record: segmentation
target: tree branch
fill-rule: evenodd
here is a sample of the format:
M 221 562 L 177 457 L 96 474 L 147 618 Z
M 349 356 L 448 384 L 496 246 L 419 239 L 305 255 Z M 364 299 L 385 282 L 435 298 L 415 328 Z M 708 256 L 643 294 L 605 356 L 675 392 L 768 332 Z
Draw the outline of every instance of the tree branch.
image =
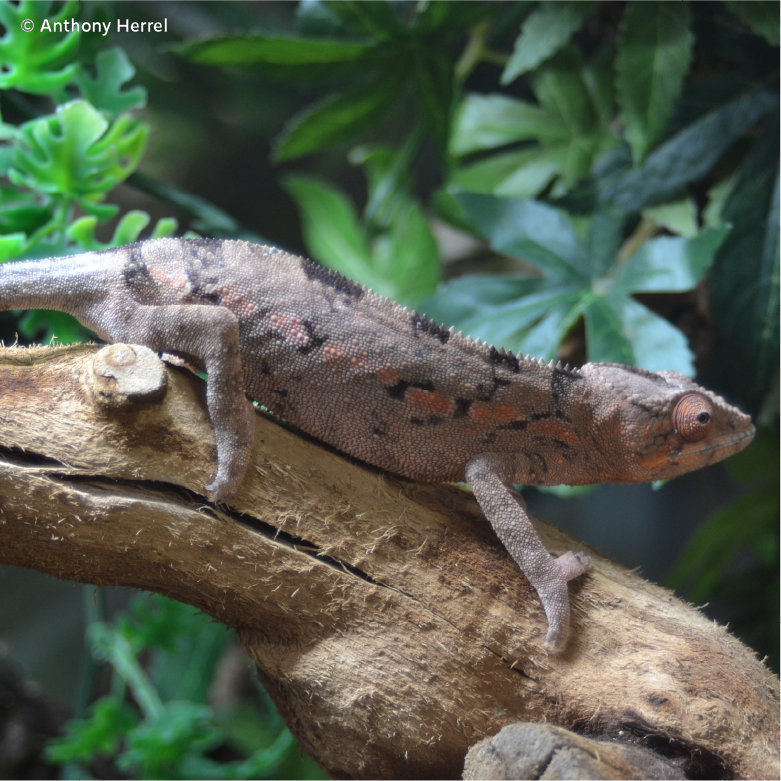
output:
M 427 486 L 404 481 L 355 462 L 259 414 L 253 466 L 232 507 L 214 507 L 201 497 L 214 463 L 214 442 L 205 407 L 203 383 L 180 368 L 158 374 L 140 347 L 113 346 L 98 359 L 96 346 L 0 349 L 0 561 L 82 582 L 145 588 L 187 602 L 237 630 L 263 681 L 298 740 L 332 775 L 343 777 L 459 777 L 468 746 L 515 721 L 546 721 L 603 737 L 652 737 L 662 753 L 686 757 L 714 772 L 757 778 L 778 777 L 778 681 L 744 645 L 689 606 L 592 550 L 592 570 L 572 587 L 573 638 L 563 656 L 551 656 L 542 647 L 546 625 L 537 597 L 499 544 L 469 493 L 454 486 Z M 556 554 L 585 546 L 540 523 L 542 541 Z

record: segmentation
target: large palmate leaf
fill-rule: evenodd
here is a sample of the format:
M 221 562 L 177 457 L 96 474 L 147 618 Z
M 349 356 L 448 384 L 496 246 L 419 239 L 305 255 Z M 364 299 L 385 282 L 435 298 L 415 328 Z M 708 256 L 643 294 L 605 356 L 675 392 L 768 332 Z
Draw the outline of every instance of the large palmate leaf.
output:
M 536 267 L 542 276 L 464 277 L 444 285 L 420 305 L 427 314 L 497 345 L 548 359 L 555 357 L 560 342 L 577 321 L 584 317 L 589 360 L 637 365 L 653 371 L 670 369 L 693 374 L 692 356 L 682 332 L 631 297 L 638 292 L 679 292 L 693 288 L 703 277 L 728 232 L 728 227 L 707 228 L 691 238 L 662 236 L 644 241 L 624 263 L 617 262 L 625 216 L 605 210 L 591 220 L 588 234 L 583 242 L 562 212 L 541 203 L 463 193 L 456 196 L 465 217 L 496 251 L 519 258 Z
M 480 193 L 526 198 L 537 195 L 554 182 L 554 195 L 563 193 L 588 174 L 594 161 L 618 142 L 609 127 L 614 111 L 614 104 L 608 48 L 585 64 L 572 48 L 560 53 L 529 77 L 538 105 L 500 95 L 467 95 L 458 107 L 450 143 L 450 153 L 457 157 L 497 148 L 498 153 L 466 164 L 455 170 L 449 183 L 457 188 Z M 525 141 L 537 143 L 510 150 L 501 147 Z
M 642 161 L 664 130 L 672 111 L 674 102 L 680 94 L 691 59 L 694 37 L 690 30 L 690 12 L 686 3 L 629 3 L 626 9 L 616 62 L 617 92 L 626 136 L 636 163 Z

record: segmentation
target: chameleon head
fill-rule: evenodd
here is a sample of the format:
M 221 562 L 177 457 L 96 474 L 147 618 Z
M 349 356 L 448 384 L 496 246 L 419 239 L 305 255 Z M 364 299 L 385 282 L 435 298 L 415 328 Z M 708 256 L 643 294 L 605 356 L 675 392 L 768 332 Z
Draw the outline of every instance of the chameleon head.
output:
M 597 427 L 614 446 L 608 459 L 615 455 L 619 463 L 610 463 L 616 474 L 610 478 L 622 482 L 638 482 L 671 478 L 719 461 L 740 451 L 750 443 L 756 431 L 749 417 L 717 395 L 699 386 L 687 377 L 674 371 L 650 372 L 635 368 L 608 364 L 587 364 L 582 370 L 605 400 L 599 407 Z

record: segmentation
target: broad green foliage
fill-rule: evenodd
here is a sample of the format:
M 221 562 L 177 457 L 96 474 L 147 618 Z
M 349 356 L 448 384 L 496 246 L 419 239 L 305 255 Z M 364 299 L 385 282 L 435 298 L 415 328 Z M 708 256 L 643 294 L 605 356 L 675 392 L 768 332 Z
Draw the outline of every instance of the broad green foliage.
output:
M 120 48 L 99 52 L 93 69 L 78 59 L 80 32 L 57 33 L 40 29 L 46 20 L 50 25 L 79 16 L 79 5 L 73 1 L 57 6 L 47 2 L 25 2 L 0 4 L 0 20 L 6 31 L 0 42 L 0 88 L 50 97 L 54 111 L 16 126 L 0 121 L 0 173 L 11 186 L 0 187 L 0 262 L 22 258 L 69 254 L 89 249 L 104 249 L 135 240 L 150 220 L 144 213 L 125 216 L 115 230 L 112 241 L 103 245 L 93 238 L 96 225 L 115 216 L 119 208 L 104 201 L 109 192 L 133 173 L 143 153 L 148 133 L 148 125 L 128 112 L 145 104 L 146 94 L 142 87 L 123 88 L 136 71 Z M 89 334 L 74 319 L 62 313 L 38 311 L 27 313 L 18 326 L 24 337 L 56 338 L 65 343 L 82 340 Z M 173 220 L 163 220 L 152 232 L 158 236 L 173 234 L 177 226 Z M 92 216 L 74 222 L 76 206 Z M 20 27 L 25 19 L 34 22 L 30 32 Z
M 626 218 L 618 212 L 598 212 L 591 221 L 583 242 L 564 213 L 542 203 L 464 194 L 458 197 L 466 220 L 475 226 L 497 252 L 523 259 L 539 270 L 543 276 L 463 277 L 443 285 L 438 294 L 421 305 L 432 316 L 496 344 L 547 359 L 555 357 L 559 343 L 580 317 L 584 318 L 590 359 L 643 366 L 651 370 L 671 369 L 693 375 L 692 355 L 681 332 L 632 298 L 632 293 L 679 292 L 693 288 L 702 278 L 729 229 L 708 227 L 692 238 L 659 236 L 622 252 L 622 230 Z
M 206 702 L 216 666 L 229 640 L 228 629 L 210 622 L 194 608 L 158 596 L 140 595 L 132 601 L 130 614 L 112 625 L 95 621 L 88 630 L 88 642 L 95 661 L 108 663 L 112 671 L 111 693 L 92 703 L 85 718 L 68 722 L 65 736 L 51 741 L 46 752 L 50 761 L 66 765 L 70 777 L 85 777 L 88 764 L 98 756 L 113 757 L 118 769 L 134 778 L 225 778 L 229 779 L 299 777 L 306 768 L 307 777 L 315 777 L 316 770 L 310 762 L 299 759 L 293 737 L 275 713 L 266 725 L 254 720 L 249 759 L 220 763 L 207 756 L 215 749 L 226 744 L 247 751 L 247 737 L 240 732 L 241 722 L 233 712 L 216 713 Z M 139 662 L 139 655 L 148 657 L 145 666 Z
M 475 152 L 506 147 L 517 142 L 533 141 L 537 144 L 498 153 L 457 169 L 450 180 L 451 186 L 471 191 L 520 198 L 531 198 L 543 192 L 554 182 L 553 193 L 562 195 L 588 174 L 595 160 L 619 142 L 608 127 L 612 119 L 614 98 L 607 49 L 590 62 L 584 63 L 575 49 L 568 49 L 540 68 L 530 79 L 530 86 L 537 100 L 536 104 L 499 95 L 467 95 L 459 106 L 451 139 L 450 152 L 458 158 Z
M 178 48 L 179 54 L 196 62 L 224 65 L 252 65 L 270 77 L 286 81 L 317 82 L 327 78 L 343 84 L 290 121 L 277 140 L 274 157 L 280 162 L 358 139 L 377 127 L 404 97 L 413 96 L 417 117 L 443 155 L 446 149 L 454 92 L 453 57 L 450 39 L 493 10 L 489 4 L 457 3 L 418 3 L 352 2 L 326 3 L 314 2 L 301 4 L 299 16 L 301 36 L 239 35 L 195 42 Z M 325 34 L 321 39 L 313 31 Z

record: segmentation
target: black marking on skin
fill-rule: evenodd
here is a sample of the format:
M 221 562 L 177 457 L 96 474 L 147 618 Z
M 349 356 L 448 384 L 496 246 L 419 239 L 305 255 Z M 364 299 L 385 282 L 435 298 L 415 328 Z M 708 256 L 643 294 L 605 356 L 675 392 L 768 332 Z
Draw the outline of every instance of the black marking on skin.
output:
M 150 286 L 156 286 L 155 282 L 140 250 L 140 244 L 135 244 L 126 248 L 129 255 L 129 260 L 125 264 L 122 271 L 123 281 L 128 288 Z
M 520 370 L 520 362 L 514 355 L 512 352 L 508 351 L 504 354 L 501 354 L 493 345 L 489 349 L 489 357 L 491 361 L 501 364 L 505 364 L 514 373 L 518 373 Z
M 438 325 L 435 321 L 427 317 L 425 314 L 419 315 L 415 312 L 411 312 L 411 322 L 413 329 L 413 334 L 416 338 L 421 331 L 429 334 L 440 340 L 443 345 L 447 343 L 450 337 L 450 333 L 448 329 L 443 326 Z
M 286 398 L 288 396 L 288 392 L 287 390 L 275 389 L 271 389 L 271 393 L 272 392 L 276 394 L 282 398 Z
M 307 278 L 311 281 L 316 281 L 331 288 L 344 296 L 349 300 L 351 299 L 356 301 L 362 298 L 365 292 L 362 286 L 333 270 L 315 263 L 302 257 L 300 260 L 300 267 Z
M 399 380 L 395 385 L 391 386 L 386 389 L 390 397 L 399 400 L 403 399 L 408 388 L 412 387 L 431 392 L 435 390 L 433 383 L 430 380 L 423 383 L 412 383 L 405 380 Z
M 264 358 L 260 363 L 260 371 L 262 375 L 268 376 L 271 374 L 271 370 L 269 364 Z
M 215 279 L 203 279 L 199 270 L 190 265 L 184 270 L 190 287 L 190 298 L 202 301 L 207 301 L 219 305 L 222 303 L 222 286 L 218 284 Z M 204 288 L 211 285 L 218 289 L 221 292 L 206 292 Z
M 489 432 L 485 437 L 481 443 L 485 446 L 489 446 L 495 443 L 496 437 L 496 432 Z
M 472 401 L 468 399 L 460 398 L 455 399 L 456 407 L 452 417 L 456 419 L 466 416 L 472 403 Z
M 531 453 L 526 455 L 530 465 L 530 474 L 535 477 L 538 473 L 538 467 L 540 473 L 545 474 L 548 472 L 547 462 L 541 453 Z
M 314 327 L 310 318 L 308 318 L 303 322 L 303 326 L 306 331 L 309 340 L 307 344 L 301 345 L 296 348 L 298 352 L 304 355 L 307 355 L 320 347 L 327 341 L 327 337 L 321 337 L 317 336 Z
M 373 430 L 373 434 L 376 436 L 381 437 L 387 436 L 387 433 L 383 430 L 377 427 L 376 426 Z
M 514 420 L 503 425 L 499 427 L 504 430 L 512 430 L 525 431 L 528 426 L 528 421 L 524 420 Z
M 438 425 L 442 423 L 442 418 L 438 416 L 430 415 L 425 418 L 412 417 L 409 420 L 412 425 L 421 426 L 429 425 L 430 426 L 434 426 Z
M 551 441 L 555 445 L 560 449 L 564 451 L 570 451 L 573 449 L 571 445 L 565 441 L 554 437 Z
M 493 386 L 489 392 L 485 395 L 480 397 L 479 401 L 490 402 L 499 388 L 512 384 L 510 380 L 505 380 L 498 377 L 494 374 L 492 379 L 493 383 Z M 477 387 L 478 391 L 482 389 L 483 385 L 479 384 Z

